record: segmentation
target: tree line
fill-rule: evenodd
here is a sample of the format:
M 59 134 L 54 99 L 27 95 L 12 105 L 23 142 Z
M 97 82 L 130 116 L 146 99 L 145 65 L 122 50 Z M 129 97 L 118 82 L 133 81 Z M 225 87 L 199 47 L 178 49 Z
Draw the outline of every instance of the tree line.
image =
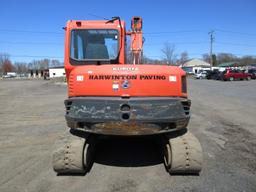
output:
M 185 51 L 183 52 L 179 55 L 175 53 L 175 44 L 165 43 L 161 51 L 163 53 L 163 57 L 160 61 L 159 59 L 160 64 L 161 62 L 166 63 L 172 65 L 180 65 L 185 63 L 189 58 L 188 53 Z M 239 57 L 231 53 L 220 53 L 216 54 L 213 54 L 212 56 L 213 66 L 217 66 L 222 63 L 231 62 L 236 62 L 242 65 L 256 64 L 256 57 L 254 56 L 250 56 L 250 55 Z M 202 54 L 202 58 L 201 59 L 209 63 L 211 62 L 210 56 L 207 52 L 206 54 Z
M 213 54 L 212 56 L 213 66 L 217 66 L 222 63 L 231 62 L 236 62 L 242 65 L 256 64 L 256 57 L 254 56 L 250 56 L 250 55 L 239 57 L 231 53 L 221 53 L 217 54 Z M 209 54 L 203 54 L 202 57 L 204 61 L 208 62 L 210 61 L 210 57 Z
M 63 66 L 63 63 L 58 60 L 54 59 L 47 59 L 33 60 L 30 62 L 15 62 L 13 63 L 10 58 L 10 55 L 9 55 L 5 53 L 0 53 L 0 74 L 5 74 L 8 72 L 17 72 L 18 74 L 22 74 L 27 73 L 32 70 L 44 70 L 50 68 L 48 67 L 52 67 Z
M 63 66 L 63 63 L 56 59 L 46 59 L 34 60 L 28 63 L 24 62 L 16 62 L 12 63 L 10 59 L 10 55 L 4 53 L 0 53 L 0 74 L 5 74 L 8 72 L 16 72 L 20 74 L 29 72 L 31 70 L 43 70 L 47 69 L 51 67 Z M 175 49 L 175 45 L 170 43 L 165 43 L 161 50 L 162 54 L 162 58 L 154 59 L 143 55 L 142 60 L 143 63 L 156 64 L 165 64 L 174 65 L 178 66 L 183 64 L 190 59 L 189 54 L 185 51 L 178 55 Z M 231 53 L 219 53 L 212 55 L 213 66 L 217 66 L 222 63 L 231 62 L 237 62 L 241 65 L 256 64 L 256 57 L 251 55 L 239 57 Z M 203 54 L 201 59 L 209 63 L 210 63 L 210 58 L 209 54 Z M 132 62 L 129 56 L 129 52 L 127 48 L 127 62 L 130 63 Z

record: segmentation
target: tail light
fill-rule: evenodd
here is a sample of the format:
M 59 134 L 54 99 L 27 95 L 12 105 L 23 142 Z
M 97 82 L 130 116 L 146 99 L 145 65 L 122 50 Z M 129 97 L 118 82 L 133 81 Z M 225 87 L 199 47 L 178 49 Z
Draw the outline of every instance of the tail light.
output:
M 187 85 L 186 76 L 182 76 L 182 93 L 187 93 Z

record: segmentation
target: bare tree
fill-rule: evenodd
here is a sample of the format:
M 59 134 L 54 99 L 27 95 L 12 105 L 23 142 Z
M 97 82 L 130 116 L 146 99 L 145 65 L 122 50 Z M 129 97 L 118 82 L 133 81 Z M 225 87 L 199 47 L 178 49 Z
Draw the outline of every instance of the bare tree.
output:
M 12 72 L 16 69 L 15 68 L 12 64 L 10 60 L 5 60 L 2 66 L 3 71 L 6 75 L 7 72 Z
M 213 54 L 213 66 L 223 63 L 230 62 L 238 62 L 242 65 L 246 65 L 256 63 L 256 57 L 250 56 L 251 55 L 240 57 L 238 57 L 231 53 L 220 53 L 216 55 Z M 207 63 L 209 60 L 209 56 L 208 54 L 204 54 L 203 57 L 203 61 L 204 59 Z
M 28 71 L 28 67 L 27 63 L 23 62 L 15 62 L 14 64 L 16 68 L 16 72 L 20 74 L 25 73 L 29 72 Z
M 176 60 L 177 56 L 175 53 L 175 47 L 174 45 L 169 43 L 170 42 L 166 42 L 161 50 L 164 55 L 163 59 L 165 60 L 163 61 L 166 61 L 168 65 L 174 65 Z
M 209 62 L 210 58 L 209 54 L 204 54 L 203 53 L 202 58 L 205 62 Z
M 61 62 L 59 60 L 53 59 L 55 60 L 51 60 L 51 62 L 50 62 L 52 67 L 55 67 L 62 66 Z
M 49 68 L 50 60 L 48 59 L 44 59 L 39 61 L 40 69 L 41 70 L 48 69 Z
M 34 60 L 30 63 L 29 64 L 29 69 L 32 70 L 39 70 L 40 67 L 39 60 Z
M 240 63 L 243 65 L 255 64 L 256 62 L 256 57 L 250 56 L 244 56 L 240 59 Z
M 183 66 L 183 65 L 187 60 L 188 62 L 188 53 L 185 51 L 181 53 L 179 61 L 179 64 Z
M 0 70 L 1 73 L 5 73 L 14 71 L 15 67 L 13 66 L 11 62 L 10 57 L 8 54 L 4 53 L 0 54 L 0 68 L 1 72 Z
M 217 66 L 217 56 L 214 54 L 212 54 L 212 66 Z
M 0 73 L 2 74 L 4 71 L 3 66 L 6 61 L 11 60 L 8 58 L 10 58 L 8 54 L 4 53 L 0 53 Z
M 149 57 L 148 57 L 145 55 L 143 55 L 142 59 L 142 63 L 145 64 L 162 64 L 161 60 L 157 59 L 153 59 Z
M 232 62 L 237 61 L 240 59 L 238 58 L 234 55 L 230 53 L 219 53 L 217 56 L 217 60 L 218 64 L 228 62 Z
M 52 61 L 48 59 L 43 59 L 41 60 L 34 60 L 28 64 L 28 68 L 31 70 L 41 70 L 48 69 L 51 62 L 52 64 L 52 62 L 57 65 L 60 63 L 58 60 L 52 60 Z

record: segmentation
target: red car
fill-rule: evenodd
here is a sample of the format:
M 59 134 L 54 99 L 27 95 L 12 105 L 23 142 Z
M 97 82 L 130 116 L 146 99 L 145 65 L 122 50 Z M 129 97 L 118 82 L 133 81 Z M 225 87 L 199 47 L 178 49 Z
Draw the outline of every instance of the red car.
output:
M 250 80 L 252 78 L 251 74 L 245 72 L 240 70 L 235 70 L 227 69 L 229 70 L 225 70 L 222 75 L 222 79 L 225 81 L 227 80 L 231 81 L 236 80 Z

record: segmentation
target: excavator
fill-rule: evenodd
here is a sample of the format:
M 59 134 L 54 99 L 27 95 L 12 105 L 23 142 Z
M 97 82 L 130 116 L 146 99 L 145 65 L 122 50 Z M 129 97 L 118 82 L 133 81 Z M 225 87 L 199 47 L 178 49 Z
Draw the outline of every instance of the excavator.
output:
M 52 159 L 54 171 L 58 174 L 85 174 L 90 170 L 93 149 L 95 146 L 94 141 L 97 136 L 134 136 L 138 137 L 147 135 L 160 136 L 163 142 L 163 161 L 167 171 L 171 174 L 199 174 L 202 168 L 203 159 L 201 146 L 198 140 L 187 128 L 189 122 L 191 101 L 188 99 L 186 73 L 180 68 L 176 66 L 143 63 L 143 49 L 142 18 L 137 16 L 131 18 L 131 30 L 126 31 L 125 22 L 118 17 L 114 17 L 109 20 L 69 20 L 65 28 L 65 53 L 64 62 L 68 87 L 68 98 L 64 101 L 66 110 L 65 117 L 69 131 L 66 136 L 59 140 Z M 130 56 L 126 48 L 130 46 Z M 131 44 L 127 45 L 128 36 Z M 130 62 L 126 63 L 129 56 Z

